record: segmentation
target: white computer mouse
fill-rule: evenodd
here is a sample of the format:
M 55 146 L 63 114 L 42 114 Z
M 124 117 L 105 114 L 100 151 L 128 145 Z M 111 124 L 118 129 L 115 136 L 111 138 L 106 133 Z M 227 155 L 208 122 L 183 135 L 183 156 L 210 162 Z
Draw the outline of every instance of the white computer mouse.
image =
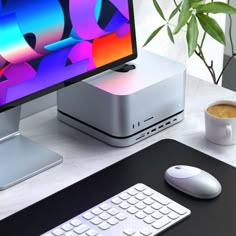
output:
M 221 193 L 222 189 L 221 185 L 217 179 L 213 176 L 205 171 L 195 167 L 183 165 L 178 165 L 170 167 L 166 170 L 165 175 L 165 179 L 169 185 L 170 184 L 173 187 L 187 194 L 197 198 L 204 199 L 211 199 L 216 197 Z

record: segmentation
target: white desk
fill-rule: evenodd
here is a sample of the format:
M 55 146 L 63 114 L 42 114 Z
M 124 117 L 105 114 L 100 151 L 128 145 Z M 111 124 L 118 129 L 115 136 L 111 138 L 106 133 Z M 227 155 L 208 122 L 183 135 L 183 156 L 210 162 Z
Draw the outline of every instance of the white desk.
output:
M 186 88 L 186 100 L 185 117 L 184 121 L 161 132 L 135 145 L 125 148 L 118 148 L 112 147 L 95 139 L 68 126 L 59 122 L 56 117 L 56 107 L 47 110 L 25 119 L 21 123 L 21 133 L 35 141 L 44 145 L 63 156 L 64 160 L 63 164 L 57 166 L 22 183 L 0 193 L 0 220 L 46 197 L 118 161 L 162 139 L 167 138 L 175 139 L 236 167 L 236 145 L 232 146 L 218 146 L 207 141 L 204 135 L 204 115 L 203 111 L 206 105 L 220 99 L 229 99 L 236 100 L 236 93 L 195 78 L 188 77 Z

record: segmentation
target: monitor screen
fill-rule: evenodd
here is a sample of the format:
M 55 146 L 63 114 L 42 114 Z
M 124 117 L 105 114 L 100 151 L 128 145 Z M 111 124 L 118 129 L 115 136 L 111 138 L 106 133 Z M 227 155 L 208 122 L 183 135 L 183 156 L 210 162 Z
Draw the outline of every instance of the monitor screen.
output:
M 32 99 L 38 97 L 116 66 L 136 58 L 137 55 L 135 37 L 132 0 L 23 0 L 0 0 L 0 111 L 3 111 L 13 106 L 19 105 Z

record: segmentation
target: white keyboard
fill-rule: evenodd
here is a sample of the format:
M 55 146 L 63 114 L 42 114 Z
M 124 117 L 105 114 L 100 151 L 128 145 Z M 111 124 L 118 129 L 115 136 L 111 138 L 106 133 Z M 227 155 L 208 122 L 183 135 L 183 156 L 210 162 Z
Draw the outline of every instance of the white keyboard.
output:
M 157 235 L 168 228 L 179 222 L 191 214 L 190 210 L 186 208 L 147 186 L 143 184 L 136 184 L 128 189 L 98 205 L 49 231 L 42 236 L 121 236 L 152 236 Z

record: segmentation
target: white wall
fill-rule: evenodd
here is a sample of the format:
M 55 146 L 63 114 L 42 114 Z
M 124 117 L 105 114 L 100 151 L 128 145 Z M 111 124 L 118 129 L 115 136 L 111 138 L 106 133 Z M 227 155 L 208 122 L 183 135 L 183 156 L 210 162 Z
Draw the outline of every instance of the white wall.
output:
M 201 61 L 195 55 L 189 59 L 187 55 L 186 38 L 186 32 L 182 31 L 175 38 L 175 44 L 171 43 L 167 35 L 166 30 L 162 31 L 146 48 L 161 55 L 178 61 L 185 64 L 187 68 L 187 73 L 196 77 L 212 82 L 211 76 L 210 76 L 208 71 Z M 152 0 L 134 0 L 135 14 L 136 22 L 136 26 L 138 46 L 141 47 L 151 33 L 157 28 L 164 23 L 162 19 L 158 15 L 153 5 Z M 221 71 L 223 63 L 224 46 L 219 44 L 214 40 L 209 37 L 206 38 L 204 51 L 206 52 L 206 58 L 213 59 L 218 73 Z M 164 12 L 168 14 L 173 10 L 173 0 L 158 0 L 158 2 L 161 6 Z M 220 24 L 223 29 L 225 28 L 225 15 L 217 15 L 217 20 Z M 175 19 L 175 26 L 177 22 Z

